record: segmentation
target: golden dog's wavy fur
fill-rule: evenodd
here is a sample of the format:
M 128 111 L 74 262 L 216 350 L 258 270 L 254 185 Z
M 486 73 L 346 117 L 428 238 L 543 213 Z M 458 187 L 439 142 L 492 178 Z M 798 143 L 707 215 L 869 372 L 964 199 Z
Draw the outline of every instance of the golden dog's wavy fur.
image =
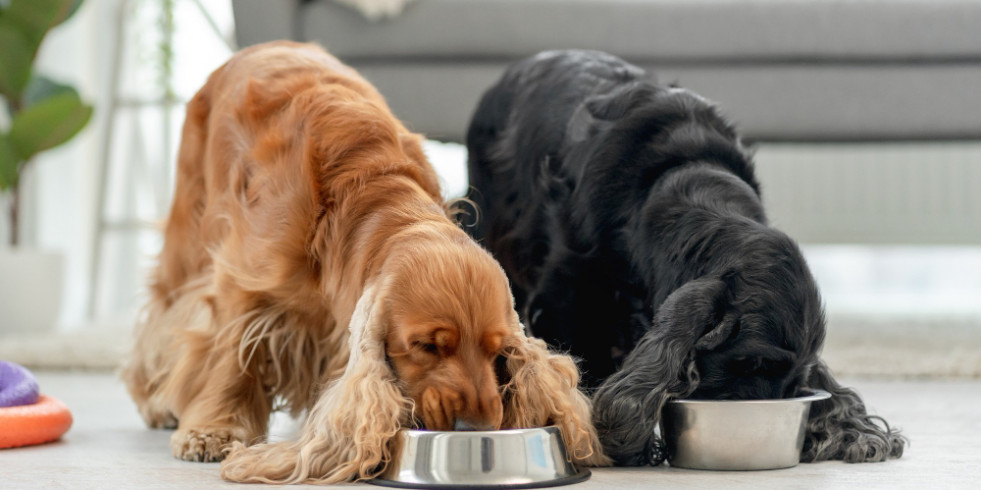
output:
M 578 389 L 578 371 L 570 357 L 549 352 L 542 341 L 525 337 L 514 308 L 504 273 L 494 260 L 450 221 L 442 207 L 436 176 L 421 151 L 420 137 L 407 131 L 390 113 L 380 94 L 354 72 L 316 46 L 281 42 L 244 49 L 216 71 L 189 104 L 179 156 L 176 192 L 147 306 L 137 332 L 137 343 L 122 375 L 148 426 L 177 428 L 170 442 L 176 457 L 198 461 L 223 460 L 222 475 L 228 480 L 274 482 L 336 482 L 375 477 L 392 457 L 399 429 L 420 424 L 426 410 L 444 411 L 430 419 L 448 423 L 465 415 L 503 428 L 559 425 L 573 458 L 584 465 L 606 464 L 590 420 L 590 404 Z M 308 413 L 297 441 L 263 443 L 271 410 L 279 408 Z M 492 400 L 467 405 L 459 398 L 492 381 Z M 424 380 L 400 367 L 420 363 L 419 373 L 440 373 L 444 365 L 464 366 Z M 505 357 L 506 372 L 499 380 L 493 373 L 497 355 Z M 443 341 L 413 340 L 409 333 L 431 335 Z

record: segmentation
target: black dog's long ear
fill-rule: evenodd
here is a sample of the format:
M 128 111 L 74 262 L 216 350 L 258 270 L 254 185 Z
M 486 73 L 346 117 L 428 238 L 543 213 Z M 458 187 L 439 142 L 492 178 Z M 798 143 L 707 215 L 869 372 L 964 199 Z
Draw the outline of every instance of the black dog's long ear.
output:
M 698 384 L 698 375 L 694 361 L 695 349 L 713 348 L 726 339 L 731 332 L 735 320 L 724 314 L 725 283 L 717 279 L 704 278 L 688 282 L 669 296 L 657 310 L 652 327 L 629 354 L 620 370 L 608 378 L 597 390 L 594 400 L 594 421 L 605 451 L 619 465 L 635 466 L 655 462 L 651 455 L 660 443 L 655 432 L 663 406 L 669 399 L 689 396 Z
M 807 387 L 826 390 L 833 395 L 830 399 L 816 402 L 811 407 L 804 444 L 800 460 L 804 462 L 813 462 L 825 460 L 843 460 L 847 462 L 877 462 L 902 456 L 907 439 L 880 417 L 868 414 L 860 396 L 853 390 L 839 385 L 823 361 L 817 361 L 807 380 Z

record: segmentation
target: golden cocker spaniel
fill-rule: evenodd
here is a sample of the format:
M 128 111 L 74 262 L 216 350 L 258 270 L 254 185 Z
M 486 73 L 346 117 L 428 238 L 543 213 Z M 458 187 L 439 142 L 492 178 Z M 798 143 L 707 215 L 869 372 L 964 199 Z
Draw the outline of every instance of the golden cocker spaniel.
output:
M 400 428 L 417 427 L 438 430 L 493 429 L 559 425 L 574 460 L 587 465 L 606 464 L 590 420 L 589 400 L 577 389 L 579 372 L 570 357 L 549 352 L 542 341 L 526 337 L 516 314 L 506 278 L 500 266 L 445 215 L 435 174 L 422 152 L 419 138 L 394 118 L 380 94 L 355 72 L 315 45 L 276 42 L 244 49 L 216 71 L 188 105 L 179 158 L 176 192 L 147 306 L 123 377 L 148 426 L 177 428 L 170 442 L 175 457 L 195 461 L 223 461 L 222 477 L 236 481 L 325 483 L 372 478 L 391 460 Z M 309 411 L 297 440 L 262 444 L 271 410 Z

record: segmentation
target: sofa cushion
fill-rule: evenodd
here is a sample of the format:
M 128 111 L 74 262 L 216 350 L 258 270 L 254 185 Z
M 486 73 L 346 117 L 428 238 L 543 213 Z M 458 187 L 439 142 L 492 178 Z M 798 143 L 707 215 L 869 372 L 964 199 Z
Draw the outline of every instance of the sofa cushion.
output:
M 844 60 L 981 59 L 981 2 L 974 0 L 473 0 L 414 0 L 398 18 L 372 23 L 356 11 L 330 0 L 314 0 L 302 3 L 296 19 L 299 39 L 320 41 L 341 58 L 481 58 L 514 59 L 549 48 L 587 48 L 607 51 L 632 60 L 678 60 L 712 62 L 723 60 Z

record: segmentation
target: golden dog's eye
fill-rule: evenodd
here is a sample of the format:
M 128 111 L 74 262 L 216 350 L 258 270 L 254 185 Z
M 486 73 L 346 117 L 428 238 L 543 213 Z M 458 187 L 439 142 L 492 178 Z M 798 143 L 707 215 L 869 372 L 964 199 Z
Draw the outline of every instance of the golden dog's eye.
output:
M 437 345 L 432 343 L 424 343 L 419 346 L 423 351 L 434 355 L 438 355 L 439 349 Z

